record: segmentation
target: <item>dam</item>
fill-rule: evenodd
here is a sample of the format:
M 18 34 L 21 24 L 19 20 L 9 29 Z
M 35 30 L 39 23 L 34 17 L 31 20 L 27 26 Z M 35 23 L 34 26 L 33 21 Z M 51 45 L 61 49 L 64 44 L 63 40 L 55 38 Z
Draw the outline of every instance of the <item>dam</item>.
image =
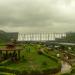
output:
M 18 41 L 46 41 L 55 40 L 56 38 L 60 38 L 59 39 L 63 37 L 66 37 L 66 33 L 18 33 Z

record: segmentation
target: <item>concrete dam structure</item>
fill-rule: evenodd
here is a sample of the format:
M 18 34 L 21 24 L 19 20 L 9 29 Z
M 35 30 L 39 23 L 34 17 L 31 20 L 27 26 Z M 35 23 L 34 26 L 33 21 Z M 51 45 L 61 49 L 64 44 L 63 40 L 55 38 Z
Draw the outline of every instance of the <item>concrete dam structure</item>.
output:
M 18 33 L 18 41 L 49 41 L 57 39 L 56 38 L 60 39 L 64 37 L 65 38 L 66 37 L 66 33 Z

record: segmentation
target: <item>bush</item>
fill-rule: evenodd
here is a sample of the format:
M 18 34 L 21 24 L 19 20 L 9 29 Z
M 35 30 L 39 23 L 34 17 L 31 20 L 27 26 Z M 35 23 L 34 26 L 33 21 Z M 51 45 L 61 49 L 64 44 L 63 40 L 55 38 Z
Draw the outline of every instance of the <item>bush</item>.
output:
M 35 70 L 37 71 L 34 71 L 32 70 L 30 75 L 42 75 L 42 72 Z
M 40 55 L 44 54 L 39 50 L 38 49 L 38 54 Z
M 47 62 L 45 61 L 41 64 L 45 66 L 47 65 Z
M 75 74 L 75 68 L 73 68 L 71 72 L 73 74 Z

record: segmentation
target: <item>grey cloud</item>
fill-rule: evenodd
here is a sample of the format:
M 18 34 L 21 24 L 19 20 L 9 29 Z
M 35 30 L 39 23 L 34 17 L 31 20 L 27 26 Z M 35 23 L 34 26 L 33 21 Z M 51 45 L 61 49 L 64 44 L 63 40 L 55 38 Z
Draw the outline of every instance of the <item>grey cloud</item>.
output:
M 1 0 L 0 3 L 0 29 L 6 30 L 8 31 L 12 31 L 12 30 L 21 32 L 21 31 L 25 32 L 23 31 L 28 32 L 28 31 L 32 32 L 30 31 L 35 32 L 33 31 L 38 32 L 38 29 L 41 33 L 41 31 L 54 32 L 64 32 L 72 30 L 74 31 L 75 18 L 75 14 L 73 8 L 69 7 L 69 6 L 73 0 L 62 0 L 64 1 L 60 0 L 6 0 L 8 1 L 4 0 Z M 67 6 L 68 8 L 68 13 L 67 10 Z M 73 11 L 70 11 L 71 10 Z M 65 29 L 67 30 L 64 30 Z

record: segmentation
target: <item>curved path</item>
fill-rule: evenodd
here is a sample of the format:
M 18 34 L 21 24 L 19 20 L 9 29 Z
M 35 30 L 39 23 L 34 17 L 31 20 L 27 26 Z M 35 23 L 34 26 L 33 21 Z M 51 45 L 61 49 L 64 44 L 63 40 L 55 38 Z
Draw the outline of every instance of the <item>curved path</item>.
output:
M 64 61 L 61 61 L 61 74 L 66 73 L 70 73 L 72 69 L 72 66 L 68 63 Z
M 67 73 L 70 73 L 72 70 L 72 66 L 67 62 L 63 60 L 61 60 L 61 69 L 59 73 L 55 74 L 56 75 Z M 45 52 L 42 48 L 41 51 L 41 52 L 45 54 Z

